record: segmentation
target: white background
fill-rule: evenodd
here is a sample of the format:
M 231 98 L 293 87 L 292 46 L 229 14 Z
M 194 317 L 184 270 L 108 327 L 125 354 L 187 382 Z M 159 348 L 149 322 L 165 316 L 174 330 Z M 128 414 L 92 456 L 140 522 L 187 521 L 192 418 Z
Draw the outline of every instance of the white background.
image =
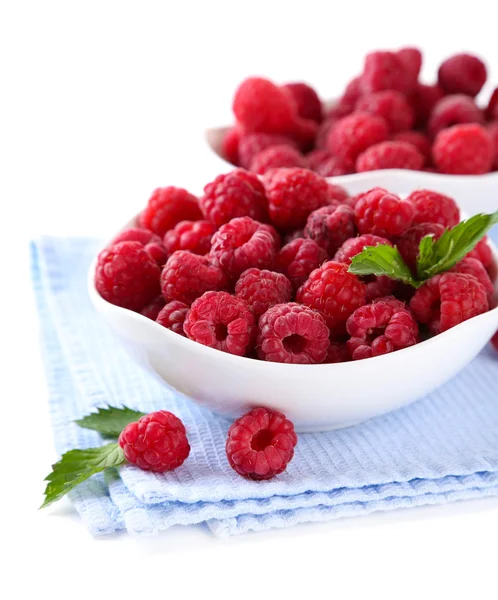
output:
M 204 126 L 229 122 L 231 96 L 236 85 L 248 74 L 262 74 L 280 81 L 308 79 L 324 97 L 334 97 L 361 66 L 362 57 L 369 49 L 419 43 L 425 52 L 424 78 L 430 81 L 440 60 L 455 51 L 470 50 L 488 59 L 494 81 L 498 81 L 495 2 L 399 1 L 214 2 L 33 1 L 0 2 L 0 200 L 3 210 L 0 232 L 1 371 L 2 422 L 0 428 L 0 450 L 2 459 L 0 547 L 4 550 L 0 591 L 2 597 L 100 598 L 195 597 L 208 594 L 221 598 L 274 597 L 388 598 L 496 598 L 496 540 L 498 536 L 498 499 L 408 510 L 217 541 L 203 528 L 175 528 L 153 539 L 137 539 L 124 535 L 102 540 L 92 540 L 66 500 L 40 513 L 44 478 L 55 459 L 28 275 L 27 239 L 41 233 L 107 235 L 143 206 L 154 186 L 183 184 L 196 193 L 216 174 L 201 141 Z

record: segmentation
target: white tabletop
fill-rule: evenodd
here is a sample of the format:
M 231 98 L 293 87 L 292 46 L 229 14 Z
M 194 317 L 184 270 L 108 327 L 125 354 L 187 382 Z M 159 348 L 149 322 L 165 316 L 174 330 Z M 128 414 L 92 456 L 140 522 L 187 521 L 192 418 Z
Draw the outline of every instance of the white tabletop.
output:
M 3 457 L 1 547 L 5 550 L 0 589 L 16 586 L 4 598 L 33 597 L 42 593 L 53 599 L 116 596 L 123 598 L 174 597 L 192 598 L 214 592 L 218 598 L 269 597 L 295 598 L 315 593 L 335 598 L 496 598 L 496 541 L 498 534 L 498 498 L 406 510 L 218 540 L 202 527 L 176 527 L 154 538 L 135 538 L 123 535 L 97 540 L 91 538 L 66 499 L 43 511 L 36 511 L 42 500 L 43 479 L 57 457 L 52 444 L 45 385 L 28 273 L 28 238 L 41 233 L 107 235 L 143 206 L 154 186 L 183 185 L 197 193 L 216 172 L 202 144 L 202 128 L 229 121 L 231 96 L 237 83 L 248 74 L 263 74 L 279 81 L 308 79 L 325 98 L 337 95 L 346 80 L 360 69 L 363 54 L 371 48 L 420 43 L 426 54 L 425 78 L 433 78 L 438 62 L 453 51 L 467 49 L 496 61 L 496 21 L 489 12 L 490 2 L 477 1 L 464 5 L 419 1 L 414 5 L 395 2 L 223 2 L 50 2 L 5 2 L 0 15 L 1 82 L 0 181 L 4 218 L 0 225 L 3 366 L 0 381 L 4 408 L 0 446 Z M 498 82 L 496 62 L 491 73 Z

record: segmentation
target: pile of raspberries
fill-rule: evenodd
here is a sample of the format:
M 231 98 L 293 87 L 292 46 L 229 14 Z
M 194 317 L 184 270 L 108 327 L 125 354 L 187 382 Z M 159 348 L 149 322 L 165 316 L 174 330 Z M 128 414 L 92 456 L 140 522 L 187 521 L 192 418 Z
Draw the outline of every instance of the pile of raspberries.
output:
M 415 190 L 405 200 L 379 187 L 353 197 L 312 170 L 299 167 L 272 169 L 262 177 L 240 168 L 219 176 L 206 185 L 200 199 L 182 188 L 166 187 L 155 190 L 134 226 L 120 233 L 98 257 L 95 276 L 96 289 L 105 300 L 146 316 L 179 335 L 230 354 L 275 362 L 301 364 L 335 363 L 381 355 L 411 346 L 488 310 L 493 304 L 493 283 L 497 269 L 485 238 L 449 272 L 437 275 L 416 290 L 384 276 L 356 276 L 348 271 L 352 258 L 367 246 L 396 245 L 406 264 L 414 269 L 420 240 L 427 235 L 437 237 L 460 221 L 459 209 L 452 198 L 427 190 Z
M 362 73 L 349 82 L 341 98 L 329 107 L 324 105 L 313 88 L 303 82 L 278 86 L 266 79 L 255 77 L 247 78 L 237 89 L 232 104 L 237 123 L 225 133 L 221 149 L 222 156 L 231 163 L 261 175 L 273 168 L 290 167 L 306 167 L 325 177 L 337 176 L 381 169 L 406 169 L 449 174 L 479 175 L 498 169 L 498 87 L 494 91 L 485 108 L 478 105 L 475 100 L 487 78 L 486 66 L 480 59 L 469 54 L 454 55 L 441 63 L 436 83 L 428 85 L 418 81 L 423 56 L 417 48 L 404 48 L 397 51 L 375 51 L 366 56 Z

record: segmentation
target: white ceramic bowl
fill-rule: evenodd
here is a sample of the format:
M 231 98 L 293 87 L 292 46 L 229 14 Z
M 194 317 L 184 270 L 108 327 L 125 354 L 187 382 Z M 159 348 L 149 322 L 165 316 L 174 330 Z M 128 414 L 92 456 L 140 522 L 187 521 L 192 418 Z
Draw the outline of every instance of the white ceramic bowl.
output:
M 264 406 L 282 411 L 293 421 L 298 431 L 321 431 L 349 426 L 404 406 L 430 392 L 450 379 L 476 356 L 498 328 L 498 308 L 471 319 L 435 337 L 409 348 L 382 356 L 354 362 L 316 365 L 292 365 L 268 362 L 235 356 L 196 343 L 165 328 L 137 313 L 110 304 L 99 295 L 94 286 L 94 261 L 88 275 L 88 289 L 92 302 L 116 336 L 138 363 L 175 388 L 216 412 L 231 418 L 236 417 L 251 407 Z M 393 182 L 399 175 L 385 172 L 378 184 L 394 190 Z M 361 191 L 377 184 L 378 174 L 371 174 L 375 181 L 366 177 Z M 400 193 L 408 193 L 413 185 L 409 182 L 403 186 L 400 181 Z M 493 251 L 498 261 L 498 251 L 493 245 Z M 348 191 L 357 191 L 347 183 Z

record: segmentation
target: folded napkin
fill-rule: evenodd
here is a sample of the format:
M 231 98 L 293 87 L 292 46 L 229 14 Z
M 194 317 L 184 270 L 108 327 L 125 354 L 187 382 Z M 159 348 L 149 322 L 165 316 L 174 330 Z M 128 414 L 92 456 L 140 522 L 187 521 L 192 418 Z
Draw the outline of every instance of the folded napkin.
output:
M 56 448 L 60 454 L 70 449 L 100 445 L 102 441 L 98 433 L 78 427 L 73 421 L 102 405 L 127 406 L 147 412 L 159 409 L 170 410 L 180 417 L 186 426 L 192 451 L 185 463 L 173 472 L 155 475 L 129 465 L 89 479 L 69 494 L 74 506 L 93 535 L 101 535 L 123 530 L 137 534 L 158 532 L 173 525 L 203 523 L 219 536 L 388 510 L 498 494 L 498 359 L 489 346 L 462 372 L 439 390 L 403 409 L 345 430 L 300 435 L 294 458 L 285 473 L 268 482 L 255 482 L 242 479 L 230 468 L 224 450 L 229 421 L 208 411 L 155 379 L 131 360 L 92 308 L 85 288 L 89 264 L 100 244 L 94 239 L 43 238 L 32 243 L 32 277 L 40 319 L 41 341 L 49 389 L 49 403 Z M 385 377 L 387 386 L 389 374 L 379 372 L 378 377 Z

